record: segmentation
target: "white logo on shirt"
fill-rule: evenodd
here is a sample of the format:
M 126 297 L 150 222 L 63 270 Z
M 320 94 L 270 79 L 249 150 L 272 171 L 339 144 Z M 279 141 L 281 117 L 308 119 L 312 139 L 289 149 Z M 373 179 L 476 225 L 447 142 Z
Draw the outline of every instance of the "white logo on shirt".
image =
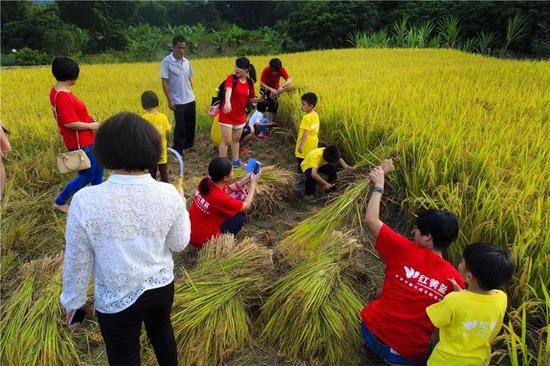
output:
M 404 267 L 407 279 L 414 278 L 418 278 L 420 274 L 418 271 L 416 271 L 412 268 L 405 266 Z
M 405 278 L 395 273 L 395 278 L 398 279 L 406 285 L 416 290 L 429 296 L 439 302 L 447 292 L 448 286 L 440 282 L 439 280 L 426 276 L 413 268 L 412 267 L 404 266 Z
M 498 322 L 490 322 L 474 320 L 468 320 L 462 322 L 463 327 L 467 329 L 458 332 L 458 336 L 476 336 L 482 338 L 489 338 L 491 333 L 493 332 Z

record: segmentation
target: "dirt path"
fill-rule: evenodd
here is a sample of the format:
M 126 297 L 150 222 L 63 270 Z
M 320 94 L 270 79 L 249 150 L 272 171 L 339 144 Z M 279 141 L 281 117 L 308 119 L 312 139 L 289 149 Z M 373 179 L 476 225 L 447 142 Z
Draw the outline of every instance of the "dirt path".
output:
M 284 202 L 284 210 L 279 214 L 272 217 L 268 220 L 251 217 L 239 235 L 241 237 L 253 237 L 265 246 L 273 248 L 284 236 L 287 231 L 300 223 L 303 219 L 322 207 L 326 204 L 326 195 L 322 192 L 317 192 L 315 200 L 305 202 L 299 199 L 289 199 Z M 244 162 L 250 157 L 254 157 L 267 166 L 272 165 L 294 172 L 296 168 L 294 157 L 294 140 L 287 130 L 283 129 L 274 130 L 270 139 L 263 141 L 255 141 L 245 147 L 249 150 L 248 156 L 241 157 Z M 184 187 L 189 206 L 198 179 L 206 174 L 209 161 L 218 155 L 218 150 L 212 144 L 208 134 L 203 134 L 197 137 L 195 146 L 192 151 L 186 153 L 185 160 Z M 259 365 L 263 366 L 272 365 L 308 365 L 307 362 L 299 361 L 289 362 L 274 349 L 265 348 L 260 345 L 253 345 L 230 361 L 228 365 Z M 198 252 L 190 246 L 181 255 L 175 256 L 177 266 L 183 266 L 188 270 L 194 266 Z M 368 365 L 384 365 L 374 355 L 365 352 L 362 363 Z M 172 173 L 176 173 L 179 169 L 175 159 L 170 159 L 169 163 Z M 378 268 L 380 264 L 375 264 Z

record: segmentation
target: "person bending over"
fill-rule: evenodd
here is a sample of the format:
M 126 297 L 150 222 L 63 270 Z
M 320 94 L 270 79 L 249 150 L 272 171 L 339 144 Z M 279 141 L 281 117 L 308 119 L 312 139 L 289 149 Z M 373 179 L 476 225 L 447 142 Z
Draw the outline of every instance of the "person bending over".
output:
M 194 246 L 199 248 L 210 239 L 223 233 L 230 233 L 237 236 L 245 221 L 245 212 L 251 207 L 253 200 L 259 175 L 250 175 L 239 181 L 232 184 L 232 164 L 229 159 L 218 157 L 211 161 L 208 168 L 209 175 L 202 179 L 195 193 L 192 205 L 189 211 L 191 224 L 191 236 L 190 243 Z M 228 193 L 234 193 L 239 187 L 241 188 L 248 183 L 248 192 L 244 200 L 233 197 Z

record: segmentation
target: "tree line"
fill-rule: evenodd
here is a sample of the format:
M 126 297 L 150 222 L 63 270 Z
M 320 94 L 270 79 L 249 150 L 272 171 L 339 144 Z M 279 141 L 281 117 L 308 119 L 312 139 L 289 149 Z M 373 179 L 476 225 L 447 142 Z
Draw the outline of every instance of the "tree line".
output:
M 386 44 L 384 35 L 394 31 L 397 24 L 406 19 L 409 29 L 420 30 L 426 24 L 435 26 L 455 18 L 459 24 L 460 48 L 468 50 L 479 44 L 480 37 L 490 36 L 495 44 L 506 45 L 506 56 L 550 57 L 550 8 L 544 2 L 528 1 L 500 2 L 458 1 L 452 2 L 442 1 L 426 2 L 418 1 L 400 2 L 384 1 L 376 2 L 354 1 L 299 1 L 272 2 L 264 1 L 150 1 L 136 2 L 100 1 L 70 1 L 39 3 L 25 1 L 3 2 L 1 4 L 1 32 L 2 64 L 48 64 L 53 55 L 70 55 L 84 62 L 146 61 L 158 58 L 168 52 L 171 36 L 181 33 L 189 39 L 191 54 L 198 57 L 222 55 L 277 53 L 330 48 L 379 46 Z M 507 42 L 509 21 L 516 16 L 522 19 L 522 37 L 515 42 Z M 425 42 L 424 47 L 448 46 L 448 39 L 441 42 Z

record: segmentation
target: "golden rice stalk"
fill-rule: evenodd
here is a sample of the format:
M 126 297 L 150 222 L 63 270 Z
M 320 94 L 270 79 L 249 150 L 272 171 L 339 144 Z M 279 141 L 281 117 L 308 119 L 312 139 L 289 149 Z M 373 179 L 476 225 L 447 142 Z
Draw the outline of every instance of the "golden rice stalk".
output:
M 182 365 L 212 365 L 221 364 L 234 354 L 243 350 L 251 342 L 250 330 L 252 325 L 247 309 L 260 301 L 259 292 L 269 279 L 273 266 L 271 251 L 259 245 L 252 239 L 245 239 L 237 243 L 231 235 L 225 235 L 208 242 L 202 251 L 196 267 L 192 272 L 186 272 L 186 279 L 176 285 L 172 316 L 172 321 Z
M 260 179 L 258 183 L 252 207 L 249 212 L 250 216 L 261 219 L 269 218 L 274 215 L 280 214 L 284 209 L 284 203 L 293 199 L 299 193 L 295 186 L 295 174 L 288 170 L 272 166 L 262 167 Z M 241 169 L 234 169 L 233 173 L 234 179 L 239 179 L 245 176 L 246 172 Z
M 290 359 L 304 358 L 314 364 L 341 365 L 355 364 L 358 360 L 354 358 L 360 353 L 361 343 L 358 327 L 360 323 L 359 313 L 363 305 L 359 296 L 353 288 L 349 273 L 349 255 L 357 249 L 357 243 L 347 235 L 336 232 L 327 238 L 322 250 L 318 256 L 307 258 L 295 264 L 289 272 L 270 287 L 272 293 L 262 307 L 259 321 L 263 327 L 262 337 L 269 344 L 278 346 L 280 351 Z
M 341 227 L 344 223 L 348 226 L 357 226 L 362 227 L 362 219 L 367 202 L 368 194 L 372 185 L 369 179 L 365 177 L 354 184 L 348 183 L 345 192 L 332 200 L 331 203 L 292 229 L 290 231 L 277 248 L 287 261 L 292 263 L 312 255 L 316 255 L 323 250 L 322 243 L 326 243 L 325 239 L 330 234 Z M 386 173 L 393 171 L 393 162 L 389 159 L 385 159 L 382 166 Z M 350 172 L 350 176 L 354 174 Z
M 11 297 L 2 306 L 2 319 L 0 323 L 0 359 L 2 365 L 57 365 L 80 364 L 79 357 L 76 346 L 64 323 L 63 311 L 59 302 L 59 295 L 61 291 L 61 267 L 62 253 L 53 257 L 33 261 L 25 265 L 21 271 L 22 284 L 11 294 Z

